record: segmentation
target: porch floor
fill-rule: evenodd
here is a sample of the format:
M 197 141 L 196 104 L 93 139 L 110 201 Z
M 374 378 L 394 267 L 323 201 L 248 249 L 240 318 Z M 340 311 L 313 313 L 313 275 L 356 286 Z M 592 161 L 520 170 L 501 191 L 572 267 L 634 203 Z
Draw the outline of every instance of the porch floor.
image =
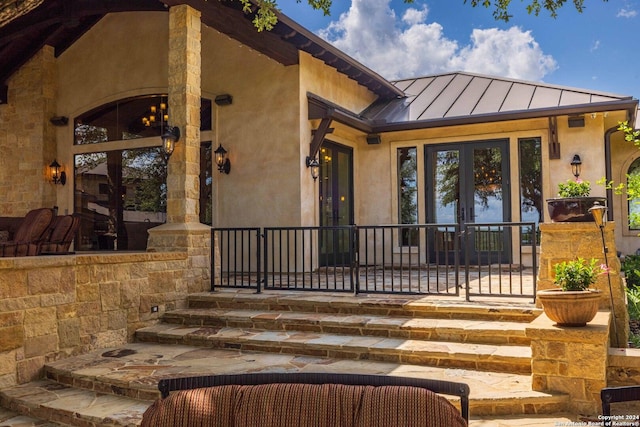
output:
M 467 298 L 467 291 L 471 301 L 508 301 L 512 304 L 520 305 L 519 300 L 529 303 L 533 302 L 536 277 L 532 268 L 504 264 L 498 265 L 470 266 L 465 274 L 464 266 L 457 268 L 450 266 L 428 266 L 399 268 L 392 266 L 378 266 L 360 267 L 359 272 L 359 292 L 363 294 L 415 294 L 454 300 Z M 267 275 L 264 289 L 289 290 L 349 291 L 356 288 L 355 279 L 348 267 L 324 267 L 313 272 L 301 273 L 272 273 Z M 223 273 L 221 281 L 213 284 L 216 289 L 258 287 L 258 276 L 254 274 L 232 273 Z

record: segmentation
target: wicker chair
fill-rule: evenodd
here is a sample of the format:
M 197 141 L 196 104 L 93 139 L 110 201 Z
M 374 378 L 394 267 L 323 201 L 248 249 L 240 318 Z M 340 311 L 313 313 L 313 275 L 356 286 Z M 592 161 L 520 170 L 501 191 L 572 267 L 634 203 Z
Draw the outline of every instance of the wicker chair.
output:
M 48 231 L 54 217 L 54 210 L 49 208 L 41 208 L 29 211 L 20 224 L 11 241 L 4 242 L 0 243 L 0 256 L 7 257 L 33 256 L 40 254 L 40 246 Z
M 163 397 L 155 401 L 144 413 L 141 427 L 214 426 L 270 427 L 291 426 L 323 427 L 344 426 L 374 427 L 405 426 L 463 427 L 468 425 L 469 409 L 469 386 L 463 383 L 415 378 L 374 375 L 313 373 L 260 373 L 256 374 L 221 375 L 168 379 L 161 380 L 158 387 Z M 461 412 L 441 394 L 460 397 Z
M 62 216 L 59 216 L 54 219 L 50 232 L 41 246 L 41 254 L 64 254 L 69 253 L 69 249 L 78 228 L 80 220 L 79 217 L 72 215 L 66 215 Z

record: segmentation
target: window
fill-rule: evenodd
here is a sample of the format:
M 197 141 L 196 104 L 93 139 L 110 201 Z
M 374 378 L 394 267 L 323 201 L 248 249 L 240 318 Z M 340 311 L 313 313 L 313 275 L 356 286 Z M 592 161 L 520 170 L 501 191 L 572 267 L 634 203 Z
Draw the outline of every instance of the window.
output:
M 160 136 L 164 127 L 171 123 L 166 94 L 145 96 L 125 99 L 104 105 L 81 115 L 74 120 L 75 139 L 74 144 L 79 145 L 101 143 L 110 141 L 123 140 Z M 203 98 L 201 102 L 201 130 L 211 130 L 212 126 L 211 114 L 212 104 L 211 100 Z
M 417 183 L 417 150 L 415 146 L 409 148 L 399 148 L 397 151 L 398 173 L 399 218 L 400 224 L 418 224 Z M 418 242 L 418 228 L 403 228 L 401 232 L 400 241 L 400 246 L 417 246 Z
M 80 154 L 75 156 L 75 184 L 74 211 L 81 219 L 78 235 L 76 239 L 76 250 L 145 250 L 147 243 L 147 230 L 166 222 L 166 163 L 159 147 Z
M 629 230 L 640 230 L 640 198 L 635 198 L 628 200 L 629 226 Z M 640 175 L 640 158 L 633 161 L 628 170 L 627 175 L 627 185 L 629 189 L 635 190 L 634 180 L 638 179 L 638 175 Z
M 130 142 L 132 148 L 113 150 L 108 142 L 157 137 L 158 145 L 164 128 L 170 121 L 166 93 L 124 99 L 104 105 L 79 116 L 74 120 L 74 145 L 106 143 L 103 148 L 92 147 L 90 153 L 75 154 L 75 179 L 74 212 L 80 216 L 81 221 L 76 241 L 76 250 L 146 250 L 148 235 L 147 230 L 166 222 L 167 189 L 166 184 L 167 170 L 165 157 L 160 147 L 137 148 L 134 140 Z M 211 225 L 211 142 L 202 144 L 201 185 L 201 221 Z M 201 102 L 201 130 L 212 130 L 212 101 L 203 98 Z
M 539 224 L 543 219 L 542 181 L 541 174 L 542 157 L 541 150 L 541 138 L 523 138 L 519 140 L 519 167 L 520 175 L 519 179 L 520 195 L 520 214 L 522 222 L 535 222 L 535 230 L 530 230 L 522 236 L 523 243 L 530 243 L 534 232 L 539 236 Z M 539 237 L 535 240 L 539 245 Z

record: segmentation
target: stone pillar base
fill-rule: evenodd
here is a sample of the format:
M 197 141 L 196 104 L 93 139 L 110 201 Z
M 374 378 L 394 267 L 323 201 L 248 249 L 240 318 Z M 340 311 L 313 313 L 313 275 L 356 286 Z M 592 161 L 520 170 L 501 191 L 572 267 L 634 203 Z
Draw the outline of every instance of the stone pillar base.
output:
M 211 252 L 211 227 L 198 223 L 168 223 L 148 230 L 149 234 L 147 252 L 186 252 L 188 257 L 188 270 L 184 272 L 188 293 L 202 292 L 210 289 L 211 271 L 211 264 L 210 260 Z
M 536 283 L 537 291 L 555 288 L 554 279 L 554 267 L 556 263 L 573 260 L 579 257 L 586 259 L 595 258 L 599 264 L 604 264 L 605 258 L 601 232 L 594 222 L 562 222 L 558 223 L 544 223 L 540 224 L 541 235 L 539 271 Z M 611 310 L 613 301 L 615 320 L 611 322 L 610 346 L 615 347 L 626 348 L 629 334 L 629 322 L 624 281 L 620 275 L 621 265 L 617 256 L 614 232 L 615 228 L 615 222 L 607 222 L 604 231 L 605 244 L 607 248 L 608 274 L 599 274 L 596 283 L 591 287 L 602 290 L 602 297 L 600 301 L 600 309 Z M 535 306 L 543 307 L 538 299 Z
M 600 390 L 607 386 L 607 369 L 609 342 L 610 312 L 602 310 L 598 312 L 594 320 L 584 327 L 558 327 L 543 313 L 526 328 L 526 336 L 531 339 L 532 360 L 531 364 L 532 374 L 532 387 L 533 391 L 560 392 L 569 395 L 569 409 L 573 414 L 592 416 L 599 414 L 601 410 Z

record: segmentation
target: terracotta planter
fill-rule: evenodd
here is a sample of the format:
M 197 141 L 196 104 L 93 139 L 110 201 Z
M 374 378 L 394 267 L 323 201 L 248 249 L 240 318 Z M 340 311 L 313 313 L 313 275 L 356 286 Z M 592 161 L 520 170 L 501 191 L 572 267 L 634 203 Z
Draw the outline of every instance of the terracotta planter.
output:
M 594 318 L 598 311 L 601 297 L 601 291 L 593 289 L 582 291 L 564 291 L 560 289 L 550 289 L 537 292 L 537 296 L 542 304 L 545 313 L 551 320 L 556 322 L 558 326 L 577 327 L 585 326 L 590 321 Z
M 602 197 L 574 197 L 572 198 L 557 198 L 547 199 L 547 203 L 550 219 L 554 222 L 589 222 L 593 221 L 593 216 L 588 210 L 597 202 L 603 206 L 606 206 L 606 198 Z

